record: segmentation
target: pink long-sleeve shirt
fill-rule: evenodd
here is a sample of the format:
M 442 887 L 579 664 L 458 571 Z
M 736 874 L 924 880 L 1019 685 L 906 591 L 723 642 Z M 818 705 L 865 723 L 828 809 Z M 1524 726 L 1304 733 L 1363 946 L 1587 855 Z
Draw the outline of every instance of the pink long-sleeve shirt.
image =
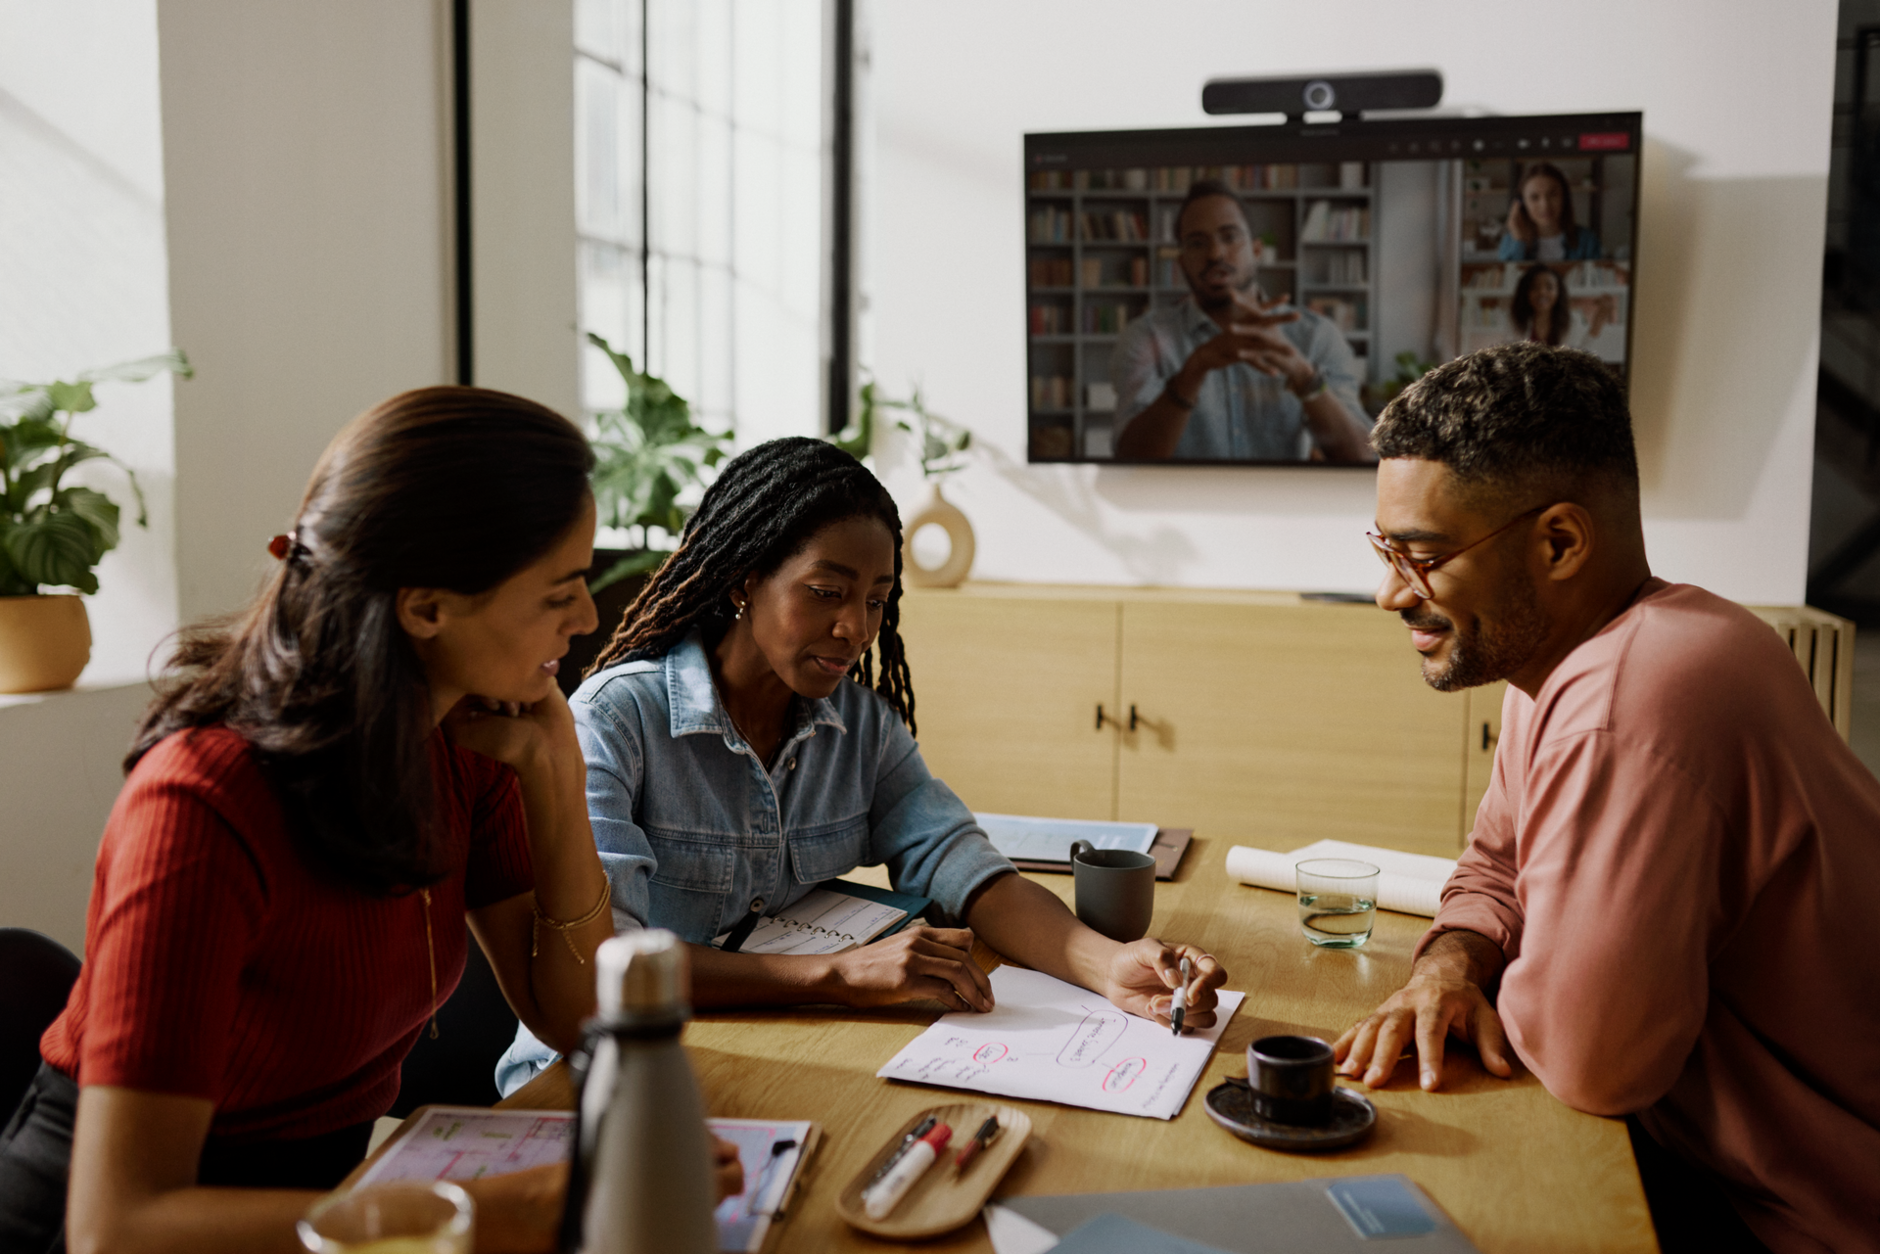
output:
M 1555 1096 L 1578 1109 L 1607 1116 L 1635 1112 L 1658 1141 L 1723 1178 L 1740 1213 L 1774 1251 L 1880 1251 L 1880 784 L 1836 734 L 1783 640 L 1746 610 L 1697 588 L 1652 579 L 1626 610 L 1557 666 L 1534 699 L 1510 687 L 1490 786 L 1424 946 L 1444 930 L 1467 929 L 1494 940 L 1508 957 L 1497 1005 L 1515 1050 Z

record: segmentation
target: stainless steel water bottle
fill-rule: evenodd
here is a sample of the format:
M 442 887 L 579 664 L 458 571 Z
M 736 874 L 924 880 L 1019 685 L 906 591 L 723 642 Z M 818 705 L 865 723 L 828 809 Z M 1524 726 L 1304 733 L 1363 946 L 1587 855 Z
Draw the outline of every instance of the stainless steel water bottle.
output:
M 598 1015 L 589 1032 L 590 1057 L 580 1097 L 576 1166 L 570 1186 L 570 1217 L 581 1216 L 577 1248 L 588 1254 L 716 1254 L 715 1184 L 703 1103 L 679 1036 L 689 1011 L 685 946 L 669 930 L 652 929 L 620 935 L 602 944 L 597 955 Z

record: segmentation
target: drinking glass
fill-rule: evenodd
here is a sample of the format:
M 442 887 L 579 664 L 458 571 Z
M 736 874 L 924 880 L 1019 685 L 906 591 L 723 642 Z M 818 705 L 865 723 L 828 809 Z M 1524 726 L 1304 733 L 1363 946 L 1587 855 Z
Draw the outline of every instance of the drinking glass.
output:
M 475 1205 L 463 1188 L 449 1182 L 387 1181 L 332 1194 L 317 1202 L 296 1225 L 302 1245 L 315 1254 L 471 1254 Z
M 1316 946 L 1332 948 L 1356 948 L 1367 942 L 1373 931 L 1379 867 L 1354 859 L 1309 859 L 1296 864 L 1298 913 L 1302 933 Z

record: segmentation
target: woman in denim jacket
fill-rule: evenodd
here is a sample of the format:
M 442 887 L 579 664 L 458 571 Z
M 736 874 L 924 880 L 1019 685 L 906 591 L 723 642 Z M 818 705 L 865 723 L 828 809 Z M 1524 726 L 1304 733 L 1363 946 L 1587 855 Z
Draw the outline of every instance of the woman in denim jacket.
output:
M 1000 954 L 1100 993 L 1124 1010 L 1166 1021 L 1183 956 L 1197 969 L 1186 1024 L 1209 1026 L 1225 972 L 1202 950 L 1148 939 L 1120 945 L 1083 926 L 1055 895 L 1024 878 L 994 849 L 962 800 L 926 769 L 912 735 L 914 695 L 898 631 L 902 528 L 892 498 L 858 461 L 823 441 L 792 437 L 762 444 L 729 461 L 686 528 L 679 548 L 648 582 L 571 703 L 587 765 L 587 800 L 618 927 L 660 926 L 690 942 L 694 1003 L 700 1006 L 815 1003 L 872 1006 L 929 998 L 955 1010 L 990 1010 L 992 988 L 969 954 L 975 935 Z M 885 864 L 896 890 L 934 898 L 938 926 L 916 926 L 847 953 L 817 956 L 726 953 L 708 944 L 749 913 L 773 914 L 856 866 Z M 498 1067 L 498 1087 L 512 1092 L 553 1057 L 524 1030 Z

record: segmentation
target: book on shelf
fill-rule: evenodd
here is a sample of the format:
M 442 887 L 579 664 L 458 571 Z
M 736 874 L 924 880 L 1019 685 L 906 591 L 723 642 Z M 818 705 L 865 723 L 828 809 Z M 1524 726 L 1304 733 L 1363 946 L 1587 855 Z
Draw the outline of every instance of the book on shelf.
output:
M 1110 334 L 1121 333 L 1132 319 L 1131 311 L 1126 304 L 1106 302 L 1091 302 L 1084 305 L 1084 332 L 1091 334 Z
M 1338 206 L 1327 200 L 1316 200 L 1310 203 L 1301 235 L 1306 242 L 1358 242 L 1369 240 L 1370 210 L 1364 206 Z
M 1029 307 L 1029 328 L 1032 335 L 1045 335 L 1068 334 L 1070 330 L 1069 306 L 1063 304 L 1034 304 Z
M 1312 260 L 1315 273 L 1311 281 L 1332 284 L 1362 284 L 1366 282 L 1366 254 L 1360 249 L 1321 252 Z
M 1034 208 L 1028 216 L 1028 239 L 1035 243 L 1071 243 L 1071 215 L 1068 209 L 1048 205 Z
M 1147 239 L 1147 226 L 1144 214 L 1137 212 L 1117 210 L 1110 212 L 1086 211 L 1080 214 L 1081 238 L 1087 241 L 1108 242 L 1141 242 Z
M 1308 297 L 1304 303 L 1308 310 L 1328 319 L 1343 332 L 1352 332 L 1359 329 L 1358 307 L 1354 302 L 1342 298 L 1323 296 Z
M 1072 263 L 1070 257 L 1056 258 L 1034 258 L 1029 261 L 1028 270 L 1031 287 L 1072 287 Z
M 1033 376 L 1030 380 L 1031 407 L 1035 409 L 1068 409 L 1072 407 L 1073 384 L 1069 376 Z

